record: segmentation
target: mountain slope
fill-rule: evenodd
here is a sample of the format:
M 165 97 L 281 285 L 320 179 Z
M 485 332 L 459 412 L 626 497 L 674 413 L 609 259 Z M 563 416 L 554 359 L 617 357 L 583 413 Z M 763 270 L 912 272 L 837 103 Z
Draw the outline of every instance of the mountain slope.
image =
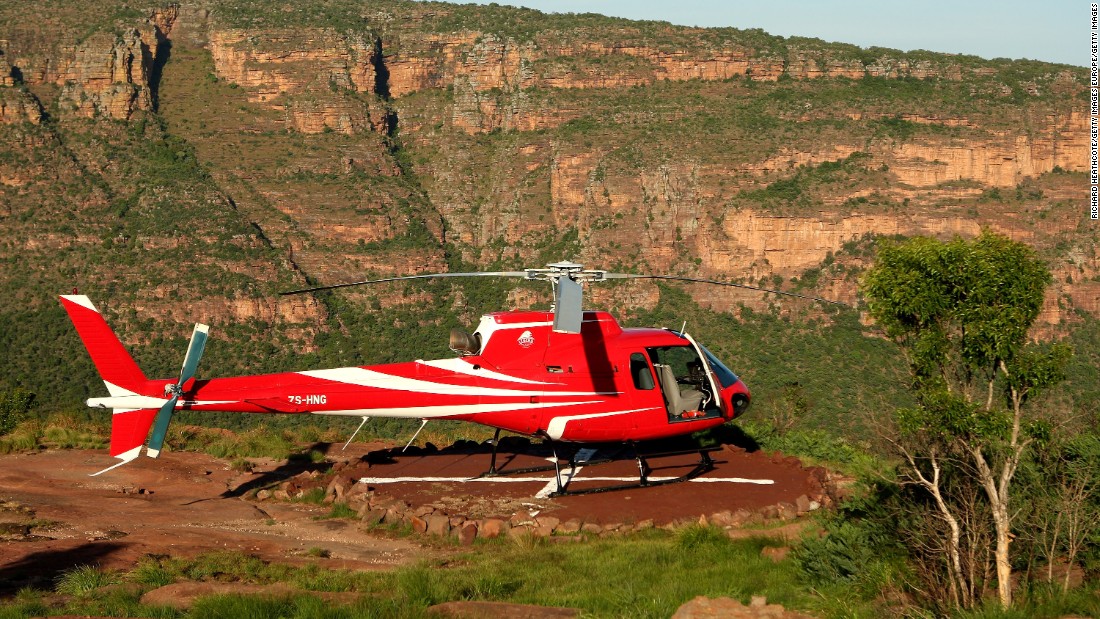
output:
M 202 369 L 210 374 L 444 356 L 446 328 L 474 323 L 481 312 L 548 302 L 544 289 L 499 284 L 394 286 L 312 297 L 277 297 L 279 289 L 396 273 L 529 266 L 570 257 L 594 267 L 725 279 L 857 301 L 856 282 L 877 237 L 920 234 L 970 236 L 987 227 L 1037 246 L 1056 273 L 1039 334 L 1061 337 L 1100 316 L 1100 271 L 1096 233 L 1086 216 L 1087 117 L 1081 113 L 1087 75 L 1078 67 L 842 45 L 736 29 L 699 29 L 586 15 L 545 15 L 532 10 L 400 1 L 275 3 L 242 1 L 128 4 L 100 0 L 61 4 L 45 18 L 25 2 L 0 6 L 0 226 L 4 227 L 0 340 L 8 349 L 0 385 L 28 385 L 53 407 L 73 405 L 97 384 L 52 295 L 77 287 L 101 303 L 150 374 L 174 374 L 192 321 L 212 322 L 215 338 Z M 633 320 L 678 322 L 690 314 L 701 338 L 732 361 L 775 407 L 796 382 L 820 407 L 820 426 L 847 412 L 858 419 L 904 400 L 900 392 L 884 393 L 902 367 L 889 345 L 860 337 L 858 324 L 797 302 L 731 289 L 683 288 L 690 297 L 648 283 L 593 289 L 588 300 Z M 837 370 L 865 381 L 825 380 Z M 872 360 L 855 368 L 852 349 Z M 695 303 L 729 314 L 698 313 Z

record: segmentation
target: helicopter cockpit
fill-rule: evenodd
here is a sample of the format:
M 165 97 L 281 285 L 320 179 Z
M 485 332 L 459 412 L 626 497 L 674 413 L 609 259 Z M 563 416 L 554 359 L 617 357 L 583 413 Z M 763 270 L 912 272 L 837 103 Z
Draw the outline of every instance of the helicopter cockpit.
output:
M 707 376 L 705 362 L 700 357 L 694 346 L 685 346 L 666 346 L 646 348 L 646 352 L 655 372 L 660 389 L 663 394 L 670 422 L 682 421 L 721 416 L 720 402 L 710 380 Z

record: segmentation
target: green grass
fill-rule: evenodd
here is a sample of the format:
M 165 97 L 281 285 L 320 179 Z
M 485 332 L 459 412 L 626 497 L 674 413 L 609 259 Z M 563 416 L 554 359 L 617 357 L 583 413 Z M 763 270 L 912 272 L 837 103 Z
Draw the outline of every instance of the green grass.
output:
M 58 577 L 56 584 L 56 589 L 58 593 L 77 596 L 81 596 L 89 594 L 100 588 L 118 583 L 120 578 L 115 574 L 92 565 L 82 565 L 67 570 Z
M 695 527 L 678 534 L 657 531 L 616 540 L 597 539 L 577 544 L 517 544 L 505 539 L 479 546 L 477 551 L 385 572 L 358 572 L 269 564 L 250 556 L 227 552 L 206 554 L 193 559 L 147 557 L 124 577 L 145 591 L 174 581 L 187 580 L 268 584 L 287 581 L 303 590 L 303 594 L 282 598 L 242 596 L 218 596 L 201 600 L 188 616 L 207 617 L 222 616 L 420 616 L 429 605 L 454 600 L 488 600 L 575 607 L 592 616 L 668 617 L 681 604 L 698 595 L 731 596 L 746 602 L 753 595 L 767 595 L 770 601 L 809 610 L 820 606 L 811 593 L 798 583 L 798 574 L 791 563 L 775 564 L 759 555 L 763 546 L 773 543 L 762 539 L 732 542 L 719 530 Z M 112 592 L 95 593 L 114 580 L 110 574 L 94 568 L 80 568 L 67 573 L 57 590 L 82 596 L 64 609 L 73 613 L 126 607 L 126 598 Z M 360 592 L 373 608 L 365 615 L 363 602 L 345 607 L 329 604 L 322 608 L 307 591 Z M 3 608 L 2 613 L 31 608 L 42 613 L 44 601 L 30 593 Z M 130 606 L 128 612 L 142 614 L 150 611 Z
M 1083 617 L 1100 617 L 1100 593 L 1094 584 L 1074 590 L 1066 594 L 1043 587 L 1017 593 L 1014 608 L 1007 610 L 1001 609 L 998 603 L 991 600 L 978 609 L 955 614 L 955 619 L 1061 619 L 1072 616 Z
M 350 519 L 357 518 L 358 514 L 356 510 L 350 507 L 346 503 L 338 502 L 333 504 L 332 508 L 329 513 L 325 514 L 322 518 L 329 519 Z
M 477 600 L 573 607 L 592 617 L 669 617 L 680 605 L 697 596 L 730 597 L 746 603 L 754 596 L 820 617 L 874 618 L 901 611 L 896 607 L 884 606 L 885 592 L 903 590 L 903 582 L 887 563 L 842 553 L 862 564 L 840 565 L 859 582 L 837 583 L 835 575 L 811 579 L 800 569 L 798 559 L 774 563 L 760 554 L 764 548 L 779 543 L 763 537 L 732 541 L 718 528 L 694 526 L 675 532 L 652 530 L 619 538 L 593 538 L 575 544 L 523 543 L 502 539 L 478 544 L 474 549 L 388 571 L 355 571 L 327 569 L 315 564 L 293 566 L 263 561 L 253 556 L 232 552 L 207 553 L 191 559 L 146 556 L 128 573 L 118 574 L 83 565 L 67 572 L 58 580 L 57 591 L 74 597 L 67 599 L 48 598 L 46 592 L 27 590 L 0 605 L 0 619 L 62 613 L 119 616 L 181 616 L 171 609 L 143 606 L 139 600 L 141 593 L 175 581 L 203 581 L 259 584 L 290 583 L 298 593 L 273 596 L 221 595 L 200 599 L 186 617 L 420 617 L 430 605 L 457 600 Z M 957 615 L 960 619 L 1011 619 L 1026 617 L 1096 616 L 1100 609 L 1095 582 L 1064 596 L 1049 587 L 1020 591 L 1018 608 L 1006 612 L 990 607 Z M 327 602 L 309 592 L 360 593 L 359 600 L 344 604 Z M 107 586 L 124 580 L 133 585 L 128 589 Z M 325 555 L 319 547 L 306 553 L 313 558 Z M 859 572 L 876 564 L 876 574 L 869 576 Z M 842 543 L 859 544 L 859 539 L 846 537 Z M 820 547 L 809 556 L 822 558 Z

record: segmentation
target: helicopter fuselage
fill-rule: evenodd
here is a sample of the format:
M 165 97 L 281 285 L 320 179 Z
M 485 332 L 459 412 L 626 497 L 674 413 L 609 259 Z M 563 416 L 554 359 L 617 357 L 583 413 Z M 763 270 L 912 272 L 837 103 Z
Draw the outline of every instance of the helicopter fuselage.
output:
M 526 311 L 486 314 L 475 334 L 481 350 L 455 358 L 191 381 L 175 410 L 441 419 L 469 421 L 517 433 L 573 442 L 640 441 L 681 435 L 717 426 L 739 415 L 748 406 L 749 394 L 746 385 L 688 337 L 662 328 L 622 328 L 607 312 L 585 312 L 580 333 L 554 333 L 551 313 Z M 153 380 L 121 397 L 92 398 L 88 405 L 115 408 L 153 408 L 164 403 L 172 380 Z M 675 410 L 670 391 L 697 392 L 703 397 L 685 398 L 684 410 Z M 694 382 L 689 373 L 691 363 L 696 363 Z M 135 394 L 150 401 L 136 403 Z
M 554 332 L 549 312 L 502 312 L 485 316 L 476 334 L 482 343 L 480 352 L 455 358 L 194 381 L 178 410 L 266 413 L 307 413 L 329 415 L 464 420 L 523 434 L 573 442 L 647 440 L 686 434 L 719 425 L 739 415 L 748 405 L 749 393 L 743 382 L 736 378 L 726 386 L 717 381 L 719 396 L 690 410 L 669 410 L 668 389 L 692 389 L 683 367 L 674 374 L 682 381 L 675 386 L 661 381 L 660 353 L 684 352 L 682 356 L 700 358 L 689 339 L 673 331 L 650 328 L 622 328 L 607 312 L 585 312 L 580 334 Z M 707 381 L 694 386 L 700 392 L 709 391 Z
M 83 295 L 62 296 L 62 301 L 111 395 L 88 399 L 88 406 L 112 409 L 111 454 L 127 462 L 137 457 L 156 419 L 147 450 L 154 457 L 159 454 L 171 414 L 178 410 L 463 420 L 517 433 L 568 442 L 635 442 L 683 435 L 717 426 L 740 415 L 748 407 L 750 395 L 743 382 L 689 335 L 656 328 L 623 328 L 606 312 L 583 312 L 578 332 L 555 331 L 552 312 L 530 311 L 485 314 L 473 336 L 460 332 L 457 358 L 198 380 L 193 372 L 206 341 L 206 325 L 197 325 L 179 380 L 148 380 L 88 298 Z

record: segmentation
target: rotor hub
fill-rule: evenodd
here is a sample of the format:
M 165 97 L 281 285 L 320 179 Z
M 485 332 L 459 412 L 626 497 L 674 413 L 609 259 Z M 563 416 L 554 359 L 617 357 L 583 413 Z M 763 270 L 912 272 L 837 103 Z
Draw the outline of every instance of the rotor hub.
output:
M 541 269 L 525 269 L 526 280 L 533 280 L 557 282 L 564 277 L 576 282 L 589 282 L 602 281 L 606 279 L 606 271 L 600 270 L 586 270 L 582 264 L 566 261 L 547 264 L 547 268 Z

